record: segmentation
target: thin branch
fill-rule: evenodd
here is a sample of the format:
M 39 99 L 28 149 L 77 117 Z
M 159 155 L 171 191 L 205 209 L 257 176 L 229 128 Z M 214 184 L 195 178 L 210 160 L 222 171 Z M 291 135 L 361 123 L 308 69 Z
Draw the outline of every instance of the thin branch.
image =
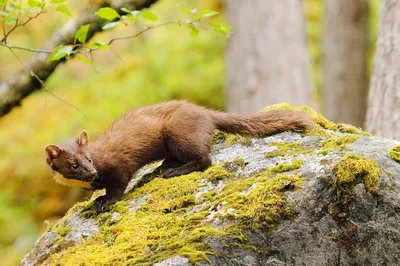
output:
M 91 64 L 95 72 L 95 73 L 99 74 L 100 73 L 97 69 L 95 64 L 94 59 L 92 52 L 94 51 L 90 50 L 89 49 L 88 56 L 89 54 L 89 58 L 92 63 L 93 64 Z
M 119 59 L 119 60 L 125 64 L 127 64 L 127 63 L 120 55 L 114 48 L 110 46 L 110 48 Z
M 9 44 L 9 43 L 4 42 L 0 42 L 0 46 L 3 46 L 8 48 L 22 50 L 37 53 L 46 53 L 50 54 L 53 52 L 50 50 L 46 50 L 33 48 L 18 46 Z
M 44 83 L 44 81 L 40 78 L 23 62 L 17 55 L 13 50 L 12 48 L 9 48 L 10 51 L 14 56 L 22 65 L 30 74 L 32 76 L 36 78 L 39 82 L 44 90 L 51 95 L 60 101 L 69 106 L 75 109 L 80 113 L 86 118 L 87 118 L 87 115 L 78 107 L 72 104 L 61 98 L 54 93 L 49 90 Z
M 5 20 L 3 17 L 2 22 L 3 36 L 7 35 L 6 34 L 5 25 Z M 3 10 L 5 13 L 5 6 L 3 6 Z
M 35 16 L 31 17 L 28 18 L 24 23 L 20 24 L 18 24 L 19 18 L 19 16 L 18 16 L 16 24 L 10 31 L 8 31 L 0 42 L 1 43 L 6 43 L 7 41 L 8 36 L 16 29 L 19 27 L 25 26 L 27 24 L 32 20 L 36 18 L 42 14 L 44 13 L 44 11 L 42 12 L 38 12 Z
M 169 24 L 179 24 L 182 22 L 178 21 L 167 21 L 169 22 L 162 23 L 154 26 L 150 26 L 140 31 L 135 34 L 121 37 L 112 38 L 107 44 L 108 45 L 110 45 L 115 41 L 128 39 L 136 37 L 152 29 L 158 28 Z

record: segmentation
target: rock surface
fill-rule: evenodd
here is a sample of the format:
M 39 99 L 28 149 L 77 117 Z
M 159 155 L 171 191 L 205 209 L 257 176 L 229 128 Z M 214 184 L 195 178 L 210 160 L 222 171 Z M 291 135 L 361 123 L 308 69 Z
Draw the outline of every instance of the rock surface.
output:
M 155 265 L 160 266 L 223 265 L 319 265 L 400 265 L 400 165 L 389 156 L 388 150 L 400 144 L 394 140 L 368 136 L 357 130 L 348 131 L 339 126 L 334 130 L 322 129 L 304 134 L 288 132 L 260 139 L 247 139 L 220 134 L 212 151 L 213 166 L 208 170 L 170 179 L 159 178 L 159 163 L 146 166 L 137 174 L 123 200 L 115 204 L 109 212 L 98 216 L 94 215 L 92 202 L 102 191 L 95 193 L 91 200 L 74 205 L 64 218 L 48 229 L 22 261 L 21 265 Z M 348 170 L 344 176 L 340 169 Z

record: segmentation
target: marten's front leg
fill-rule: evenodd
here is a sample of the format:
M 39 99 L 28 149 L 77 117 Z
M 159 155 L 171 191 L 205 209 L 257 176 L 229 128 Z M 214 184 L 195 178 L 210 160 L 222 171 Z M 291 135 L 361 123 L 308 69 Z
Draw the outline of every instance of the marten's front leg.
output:
M 94 203 L 95 207 L 95 210 L 97 214 L 107 211 L 109 206 L 120 200 L 123 196 L 125 190 L 129 182 L 131 174 L 127 172 L 122 174 L 121 171 L 112 171 L 111 175 L 109 175 L 103 180 L 104 184 L 103 185 L 106 190 L 106 194 L 97 198 Z

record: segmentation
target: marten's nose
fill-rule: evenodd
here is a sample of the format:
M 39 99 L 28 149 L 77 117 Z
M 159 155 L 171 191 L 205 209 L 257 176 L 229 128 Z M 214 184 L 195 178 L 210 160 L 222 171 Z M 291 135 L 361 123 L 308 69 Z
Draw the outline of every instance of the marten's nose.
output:
M 97 175 L 97 171 L 95 170 L 89 173 L 92 175 L 95 176 Z

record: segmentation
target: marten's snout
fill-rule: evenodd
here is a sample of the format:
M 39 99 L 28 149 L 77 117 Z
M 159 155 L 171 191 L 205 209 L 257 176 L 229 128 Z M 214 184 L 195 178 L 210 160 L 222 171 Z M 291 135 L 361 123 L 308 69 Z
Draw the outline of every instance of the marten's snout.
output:
M 97 172 L 98 171 L 94 170 L 90 172 L 87 178 L 88 180 L 86 181 L 93 181 L 97 176 Z

